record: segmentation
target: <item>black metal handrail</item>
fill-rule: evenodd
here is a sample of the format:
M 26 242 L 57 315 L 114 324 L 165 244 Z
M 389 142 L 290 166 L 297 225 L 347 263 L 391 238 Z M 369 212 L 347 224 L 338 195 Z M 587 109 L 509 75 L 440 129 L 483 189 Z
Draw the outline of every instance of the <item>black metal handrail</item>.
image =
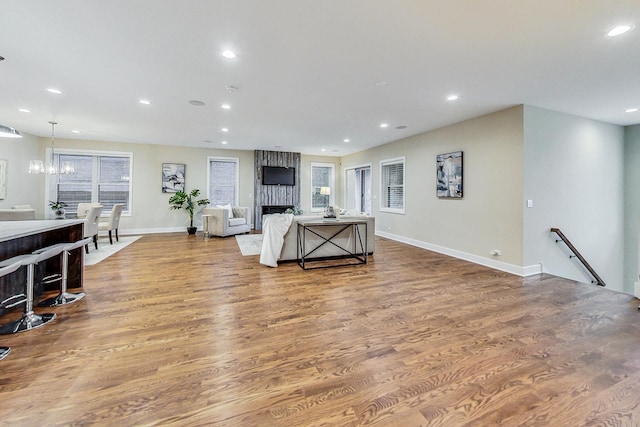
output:
M 556 239 L 556 243 L 562 241 L 571 251 L 575 255 L 570 255 L 570 258 L 576 257 L 596 280 L 591 283 L 595 283 L 600 286 L 604 287 L 606 284 L 589 264 L 586 260 L 564 234 L 557 228 L 551 228 L 550 232 L 556 233 L 561 239 Z

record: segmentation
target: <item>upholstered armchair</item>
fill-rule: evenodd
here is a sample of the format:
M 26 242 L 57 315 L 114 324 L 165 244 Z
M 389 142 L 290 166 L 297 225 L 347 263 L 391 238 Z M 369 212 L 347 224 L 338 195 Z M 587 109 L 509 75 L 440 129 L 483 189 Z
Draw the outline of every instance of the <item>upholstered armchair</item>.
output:
M 92 237 L 96 250 L 98 249 L 98 245 L 97 241 L 98 235 L 99 219 L 101 214 L 102 208 L 101 206 L 94 206 L 89 209 L 84 220 L 83 231 L 83 238 Z M 89 246 L 85 244 L 85 249 L 86 253 L 89 253 Z
M 119 223 L 120 218 L 125 204 L 114 204 L 111 211 L 108 221 L 99 223 L 99 230 L 104 231 L 108 231 L 109 238 L 110 244 L 113 244 L 112 231 L 116 231 L 115 232 L 116 241 L 119 241 L 118 233 Z
M 227 236 L 250 232 L 251 228 L 250 217 L 250 208 L 246 207 L 236 207 L 226 206 L 224 207 L 211 207 L 202 209 L 203 215 L 209 215 L 208 230 L 203 230 L 209 233 L 209 235 L 222 237 Z

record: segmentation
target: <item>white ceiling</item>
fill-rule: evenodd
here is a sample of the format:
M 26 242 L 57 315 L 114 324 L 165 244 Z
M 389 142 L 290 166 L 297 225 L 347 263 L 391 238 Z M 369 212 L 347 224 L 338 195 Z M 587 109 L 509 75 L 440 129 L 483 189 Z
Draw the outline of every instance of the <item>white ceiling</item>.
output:
M 519 104 L 528 104 L 621 125 L 640 124 L 640 112 L 624 113 L 631 107 L 640 108 L 640 27 L 613 39 L 605 33 L 621 23 L 640 25 L 640 0 L 161 0 L 0 0 L 0 85 L 0 123 L 37 136 L 51 136 L 50 120 L 57 121 L 55 137 L 235 149 L 265 149 L 340 156 Z M 228 48 L 238 53 L 235 60 L 224 59 L 220 53 Z M 64 92 L 60 96 L 46 92 L 51 86 Z M 190 106 L 189 100 L 202 100 L 206 106 Z M 460 96 L 454 103 L 445 100 L 452 92 Z M 226 111 L 219 106 L 228 102 L 233 109 Z M 139 103 L 144 97 L 153 103 L 146 106 Z M 383 122 L 390 124 L 386 130 L 378 126 Z M 228 85 L 239 88 L 229 93 Z

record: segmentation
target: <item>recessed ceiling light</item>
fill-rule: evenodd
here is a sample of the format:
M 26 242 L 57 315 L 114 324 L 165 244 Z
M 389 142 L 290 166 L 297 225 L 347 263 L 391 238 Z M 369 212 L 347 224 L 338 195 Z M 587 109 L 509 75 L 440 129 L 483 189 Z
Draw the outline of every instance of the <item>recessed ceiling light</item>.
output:
M 54 94 L 61 94 L 63 93 L 59 90 L 54 88 L 48 88 L 47 91 Z
M 228 128 L 224 127 L 220 129 L 222 132 L 228 132 L 229 130 Z
M 388 124 L 386 123 L 381 123 L 380 126 L 380 128 L 387 128 L 388 126 Z
M 449 101 L 453 101 L 458 99 L 459 97 L 459 96 L 455 94 L 452 94 L 446 97 L 448 98 L 445 98 Z
M 222 52 L 222 56 L 228 59 L 232 59 L 236 58 L 236 54 L 232 51 L 230 50 L 226 50 Z
M 350 142 L 350 139 L 347 138 L 343 140 L 343 142 L 348 143 Z
M 23 108 L 21 108 L 17 111 L 25 113 L 30 113 L 31 111 L 29 109 Z
M 79 130 L 75 129 L 71 131 L 73 132 L 72 133 L 78 134 L 81 132 Z
M 138 101 L 140 102 L 138 103 L 146 105 L 150 105 L 151 103 L 150 101 L 145 99 L 142 99 Z
M 400 130 L 406 129 L 408 127 L 405 125 L 398 125 L 400 126 L 396 126 L 395 129 Z
M 632 108 L 625 110 L 626 113 L 630 113 L 637 112 L 638 110 L 638 108 Z
M 321 152 L 326 152 L 326 150 L 327 149 L 323 148 L 322 147 Z
M 203 140 L 204 143 L 211 143 L 214 141 L 210 140 Z
M 231 106 L 228 104 L 223 104 L 222 103 L 221 108 L 229 110 L 230 108 L 231 110 Z
M 202 101 L 198 100 L 190 100 L 189 103 L 190 104 L 194 106 L 203 106 L 206 104 Z
M 229 143 L 226 141 L 221 141 L 221 144 L 226 145 Z
M 623 26 L 618 26 L 614 28 L 607 33 L 607 36 L 612 37 L 618 36 L 623 34 L 627 32 L 632 29 L 632 27 L 628 25 L 621 25 Z
M 229 93 L 234 93 L 238 91 L 239 89 L 239 87 L 235 85 L 226 85 L 225 88 Z

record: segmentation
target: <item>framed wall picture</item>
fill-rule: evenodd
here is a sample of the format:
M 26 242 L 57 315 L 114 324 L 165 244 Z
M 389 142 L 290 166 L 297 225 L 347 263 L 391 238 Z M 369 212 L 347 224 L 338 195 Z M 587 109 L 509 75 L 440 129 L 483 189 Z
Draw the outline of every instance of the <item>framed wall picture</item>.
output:
M 463 151 L 456 152 L 441 154 L 436 156 L 437 176 L 437 197 L 442 198 L 463 198 Z
M 0 159 L 0 200 L 4 200 L 6 198 L 7 190 L 7 160 L 5 159 Z
M 185 173 L 186 165 L 179 163 L 162 163 L 162 193 L 175 193 L 179 191 L 185 191 Z

